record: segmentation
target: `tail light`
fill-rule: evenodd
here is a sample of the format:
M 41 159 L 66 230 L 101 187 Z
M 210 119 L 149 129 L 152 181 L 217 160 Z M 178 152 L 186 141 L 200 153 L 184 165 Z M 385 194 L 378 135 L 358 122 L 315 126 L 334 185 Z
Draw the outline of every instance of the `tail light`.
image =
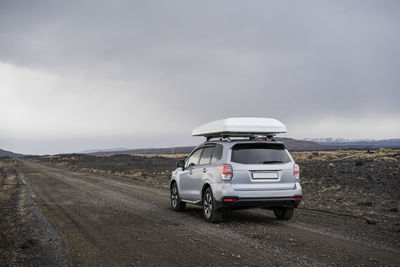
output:
M 239 200 L 236 198 L 224 198 L 224 202 L 233 202 Z
M 299 180 L 300 178 L 300 169 L 298 164 L 295 164 L 294 167 L 294 175 L 296 180 Z
M 231 179 L 233 175 L 233 170 L 231 165 L 227 164 L 219 166 L 218 167 L 218 168 L 221 174 L 222 178 L 222 180 L 231 180 Z

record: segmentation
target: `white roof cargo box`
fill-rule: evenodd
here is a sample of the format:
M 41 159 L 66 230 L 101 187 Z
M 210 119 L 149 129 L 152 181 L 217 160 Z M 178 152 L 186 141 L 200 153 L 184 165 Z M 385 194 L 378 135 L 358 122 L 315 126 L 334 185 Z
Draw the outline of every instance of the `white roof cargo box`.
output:
M 219 137 L 230 136 L 234 137 L 247 136 L 263 135 L 264 136 L 273 135 L 286 132 L 286 126 L 276 119 L 268 118 L 240 117 L 235 118 L 229 118 L 221 120 L 214 121 L 200 126 L 194 129 L 191 136 Z

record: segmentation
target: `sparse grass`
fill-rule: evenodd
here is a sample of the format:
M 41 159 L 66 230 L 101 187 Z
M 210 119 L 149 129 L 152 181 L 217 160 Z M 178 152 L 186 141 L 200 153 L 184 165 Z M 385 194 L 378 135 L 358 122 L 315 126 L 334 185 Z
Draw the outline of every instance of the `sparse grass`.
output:
M 324 161 L 332 161 L 330 162 L 339 161 L 354 161 L 358 160 L 363 161 L 373 161 L 378 162 L 382 161 L 395 162 L 399 162 L 400 158 L 400 150 L 382 149 L 377 150 L 371 150 L 367 151 L 363 150 L 347 150 L 325 151 L 301 152 L 293 152 L 291 153 L 295 161 L 307 162 Z

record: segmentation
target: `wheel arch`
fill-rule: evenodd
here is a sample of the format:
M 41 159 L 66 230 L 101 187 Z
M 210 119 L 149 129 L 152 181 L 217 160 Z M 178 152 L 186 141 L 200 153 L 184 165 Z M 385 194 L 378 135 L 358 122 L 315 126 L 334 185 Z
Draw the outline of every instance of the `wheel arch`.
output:
M 178 183 L 176 179 L 174 178 L 176 177 L 173 177 L 170 182 L 169 187 L 169 189 L 171 189 L 173 184 L 176 183 L 178 187 Z
M 211 185 L 207 182 L 203 184 L 201 192 L 201 198 L 203 201 L 203 196 L 205 191 L 206 191 L 207 188 L 211 188 L 212 191 Z

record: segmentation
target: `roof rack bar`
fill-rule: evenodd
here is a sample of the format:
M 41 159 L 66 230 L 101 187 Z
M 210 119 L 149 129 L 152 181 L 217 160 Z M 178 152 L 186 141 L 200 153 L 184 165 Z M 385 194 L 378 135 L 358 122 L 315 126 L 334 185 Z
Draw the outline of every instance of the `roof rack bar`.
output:
M 229 141 L 233 140 L 231 138 L 231 137 L 246 138 L 248 138 L 248 140 L 258 140 L 256 139 L 273 140 L 274 142 L 274 135 L 270 134 L 250 134 L 252 135 L 246 134 L 239 134 L 241 135 L 233 134 L 228 134 L 224 135 L 215 135 L 205 136 L 207 141 L 209 141 L 212 139 L 218 139 L 222 140 L 225 139 Z

